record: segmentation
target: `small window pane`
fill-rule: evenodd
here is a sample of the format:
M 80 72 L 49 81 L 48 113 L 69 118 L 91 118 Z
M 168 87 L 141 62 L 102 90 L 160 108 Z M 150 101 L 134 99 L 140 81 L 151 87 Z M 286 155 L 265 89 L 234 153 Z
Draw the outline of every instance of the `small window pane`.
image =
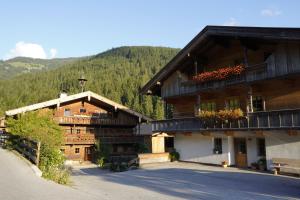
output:
M 75 153 L 79 153 L 80 151 L 80 149 L 79 148 L 75 148 Z
M 67 108 L 64 110 L 64 116 L 71 116 L 71 110 Z
M 215 111 L 216 109 L 216 103 L 214 102 L 208 102 L 204 103 L 201 103 L 201 110 L 208 111 Z
M 252 100 L 253 105 L 253 109 L 254 113 L 256 111 L 263 111 L 263 100 L 261 96 L 254 96 Z
M 236 109 L 240 108 L 239 100 L 237 99 L 229 99 L 228 105 L 230 110 Z
M 86 113 L 86 109 L 84 108 L 80 108 L 80 113 Z
M 213 153 L 216 154 L 222 154 L 222 138 L 214 138 L 214 146 Z

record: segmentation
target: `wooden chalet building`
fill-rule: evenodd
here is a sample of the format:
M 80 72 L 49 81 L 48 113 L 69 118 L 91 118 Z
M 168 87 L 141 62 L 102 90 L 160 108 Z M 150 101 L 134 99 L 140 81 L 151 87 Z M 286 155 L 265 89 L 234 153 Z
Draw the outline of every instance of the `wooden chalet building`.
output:
M 142 94 L 154 95 L 162 97 L 165 107 L 166 119 L 152 122 L 152 133 L 166 133 L 174 136 L 174 147 L 180 154 L 180 160 L 214 164 L 219 164 L 226 160 L 230 166 L 246 167 L 262 158 L 266 158 L 268 170 L 271 166 L 273 158 L 300 159 L 300 28 L 233 27 L 219 26 L 207 26 L 140 90 Z
M 30 111 L 48 109 L 54 110 L 53 119 L 63 128 L 64 132 L 65 140 L 64 144 L 61 148 L 68 160 L 81 161 L 88 161 L 92 160 L 93 155 L 93 150 L 96 140 L 100 140 L 101 144 L 109 144 L 111 148 L 110 156 L 136 155 L 135 144 L 148 144 L 150 137 L 139 135 L 139 130 L 140 124 L 151 120 L 151 119 L 122 105 L 114 102 L 104 97 L 89 91 L 80 93 L 68 96 L 66 94 L 62 94 L 59 98 L 44 102 L 12 110 L 6 111 L 6 116 L 13 116 Z

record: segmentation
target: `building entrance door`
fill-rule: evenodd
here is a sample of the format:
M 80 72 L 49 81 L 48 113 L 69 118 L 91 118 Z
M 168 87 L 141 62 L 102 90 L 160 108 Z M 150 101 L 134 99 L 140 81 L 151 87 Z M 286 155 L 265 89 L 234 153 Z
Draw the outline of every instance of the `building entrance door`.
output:
M 246 168 L 248 167 L 247 162 L 247 153 L 246 138 L 235 138 L 234 141 L 235 154 L 235 158 L 236 166 L 242 168 Z
M 92 148 L 90 147 L 85 147 L 85 152 L 84 161 L 91 161 L 92 159 Z

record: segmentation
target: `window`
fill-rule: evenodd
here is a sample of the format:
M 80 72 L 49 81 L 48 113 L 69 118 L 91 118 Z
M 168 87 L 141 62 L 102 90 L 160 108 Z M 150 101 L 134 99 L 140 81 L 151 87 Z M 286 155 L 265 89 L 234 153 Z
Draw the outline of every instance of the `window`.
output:
M 69 108 L 65 108 L 64 111 L 64 116 L 71 116 L 71 110 Z
M 216 103 L 214 102 L 208 102 L 204 103 L 201 103 L 201 110 L 208 111 L 215 111 L 216 109 Z
M 266 155 L 265 144 L 265 139 L 263 138 L 257 138 L 257 155 L 260 156 L 264 156 Z
M 66 130 L 65 128 L 65 132 L 68 134 L 72 134 L 72 129 L 71 128 L 67 128 Z
M 84 108 L 80 108 L 80 113 L 86 113 L 86 109 Z
M 232 110 L 240 108 L 240 106 L 239 99 L 233 98 L 234 99 L 230 99 L 228 100 L 227 109 Z
M 263 111 L 263 98 L 260 96 L 254 96 L 252 100 L 253 105 L 253 109 L 254 113 L 256 111 Z
M 75 153 L 80 153 L 80 149 L 79 148 L 75 148 Z
M 214 138 L 214 146 L 213 153 L 216 154 L 222 154 L 222 138 Z
M 76 131 L 77 134 L 80 134 L 80 131 L 82 130 L 78 129 Z
M 174 137 L 164 137 L 164 139 L 165 151 L 168 152 L 174 151 Z

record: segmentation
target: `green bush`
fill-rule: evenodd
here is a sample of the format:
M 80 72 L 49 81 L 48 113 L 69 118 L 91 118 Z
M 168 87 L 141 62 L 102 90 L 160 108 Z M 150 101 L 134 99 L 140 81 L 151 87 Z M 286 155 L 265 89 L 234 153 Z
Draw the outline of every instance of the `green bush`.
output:
M 110 154 L 111 149 L 111 145 L 106 144 L 102 144 L 100 140 L 98 140 L 95 145 L 94 154 L 94 162 L 101 168 L 105 168 L 106 164 L 108 163 L 108 159 Z
M 7 126 L 10 133 L 13 134 L 10 146 L 14 147 L 18 137 L 26 138 L 32 140 L 39 141 L 41 142 L 39 167 L 43 173 L 43 177 L 54 181 L 61 184 L 67 184 L 69 179 L 69 171 L 64 168 L 64 163 L 65 159 L 64 155 L 60 152 L 60 148 L 62 144 L 63 140 L 63 133 L 61 127 L 52 119 L 53 113 L 50 111 L 45 111 L 41 112 L 38 111 L 34 112 L 29 112 L 25 114 L 18 115 L 17 119 L 11 118 L 7 119 Z
M 122 163 L 114 162 L 115 163 L 111 163 L 110 168 L 111 171 L 116 172 L 120 172 L 127 171 L 128 169 L 128 164 L 123 162 Z
M 148 147 L 144 144 L 140 143 L 136 143 L 134 146 L 136 152 L 141 153 L 148 153 L 149 151 Z
M 96 164 L 101 168 L 104 168 L 106 163 L 107 163 L 107 159 L 105 157 L 101 157 L 96 160 Z
M 174 151 L 169 154 L 169 158 L 171 162 L 176 161 L 178 161 L 180 158 L 180 154 L 178 152 Z

